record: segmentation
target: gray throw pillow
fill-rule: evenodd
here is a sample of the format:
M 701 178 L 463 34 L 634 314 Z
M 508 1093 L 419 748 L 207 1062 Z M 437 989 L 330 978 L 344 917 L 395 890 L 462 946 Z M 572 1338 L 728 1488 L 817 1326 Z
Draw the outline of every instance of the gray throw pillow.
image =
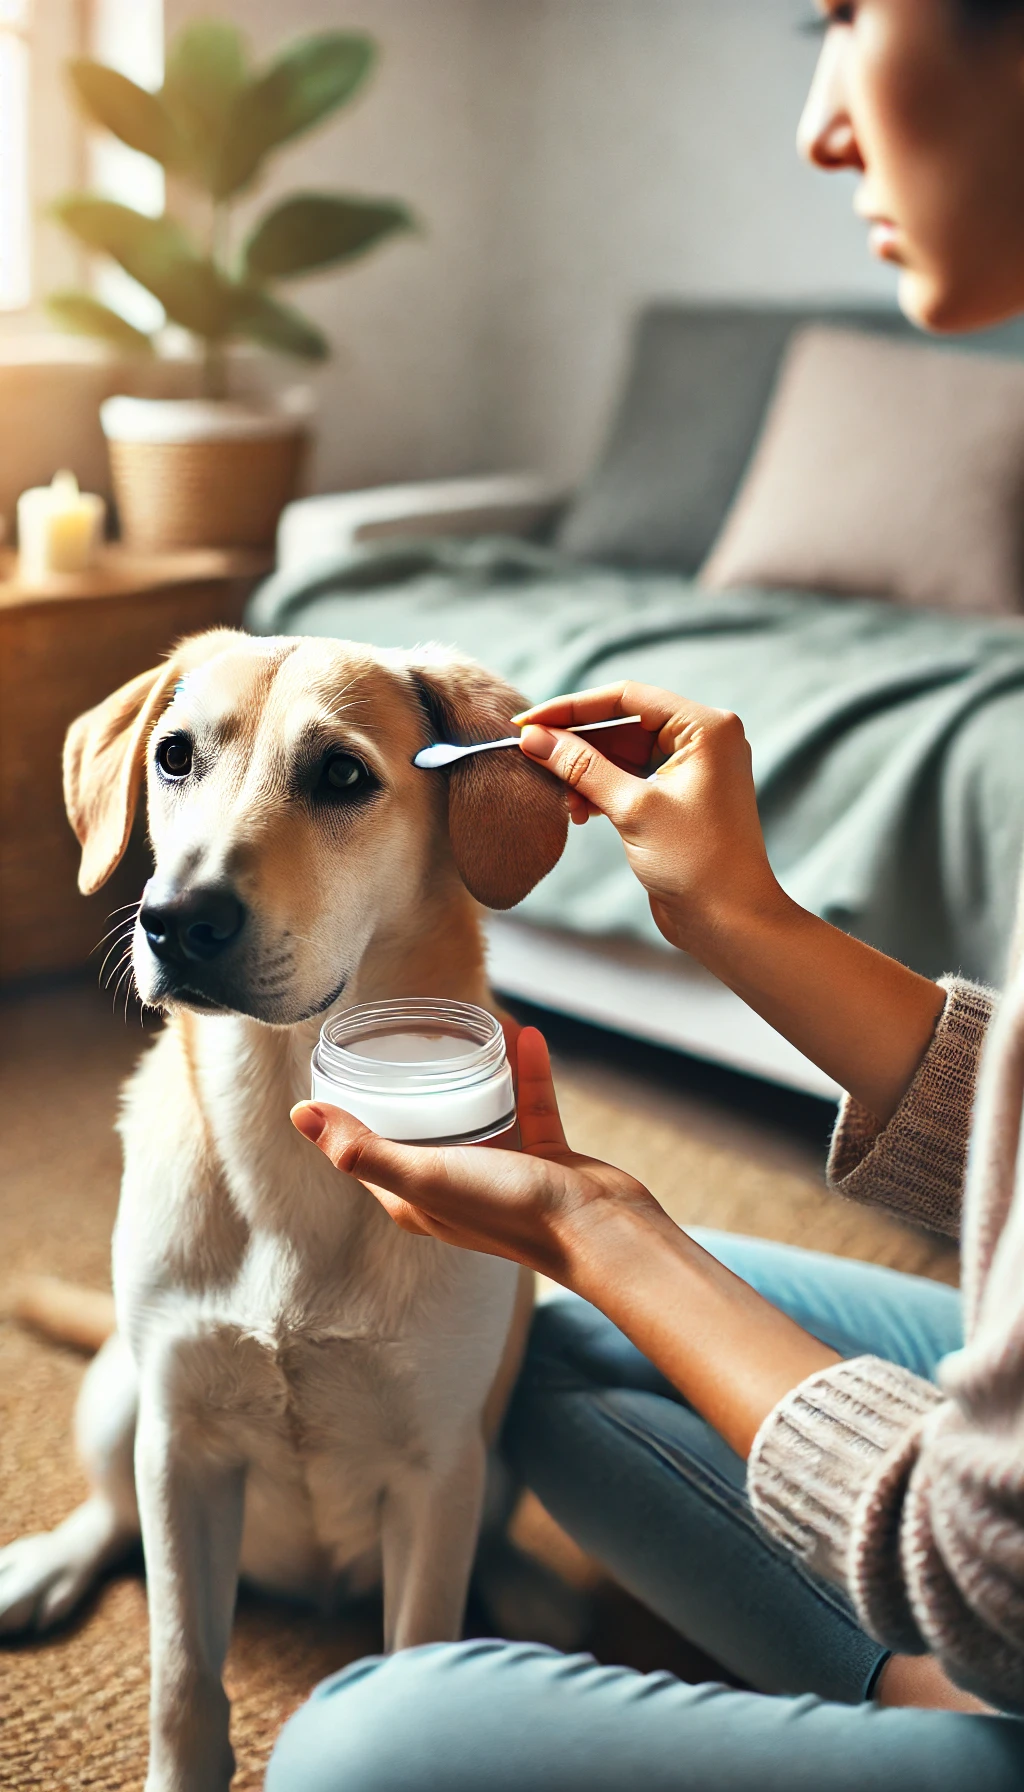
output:
M 554 545 L 575 558 L 639 568 L 670 568 L 690 575 L 702 564 L 719 530 L 751 454 L 784 351 L 792 332 L 821 310 L 663 304 L 652 307 L 639 317 L 625 390 L 603 455 L 563 518 Z M 848 310 L 831 314 L 837 321 L 902 334 L 910 329 L 897 312 Z
M 751 466 L 700 579 L 710 587 L 756 586 L 881 596 L 901 603 L 969 614 L 1017 614 L 1024 608 L 1024 366 L 987 356 L 955 354 L 934 346 L 888 341 L 849 331 L 812 327 L 794 338 Z

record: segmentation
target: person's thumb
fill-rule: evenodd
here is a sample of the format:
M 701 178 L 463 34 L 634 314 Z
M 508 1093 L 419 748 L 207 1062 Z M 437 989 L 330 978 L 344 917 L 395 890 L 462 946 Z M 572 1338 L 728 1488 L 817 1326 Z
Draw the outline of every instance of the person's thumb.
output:
M 346 1111 L 330 1105 L 301 1102 L 291 1110 L 291 1120 L 296 1129 L 319 1148 L 339 1170 L 363 1180 L 374 1180 L 387 1187 L 404 1181 L 411 1184 L 419 1180 L 424 1166 L 421 1161 L 427 1155 L 422 1148 L 408 1147 L 383 1138 Z
M 618 768 L 581 737 L 563 730 L 552 729 L 536 724 L 528 724 L 523 730 L 520 740 L 521 751 L 586 799 L 618 827 L 627 821 L 644 787 L 644 780 Z
M 293 1107 L 290 1118 L 297 1131 L 317 1146 L 339 1171 L 357 1178 L 367 1187 L 394 1220 L 409 1231 L 427 1231 L 410 1201 L 395 1193 L 396 1188 L 415 1200 L 415 1185 L 432 1166 L 432 1154 L 421 1147 L 410 1147 L 382 1138 L 346 1111 L 330 1105 L 302 1102 Z

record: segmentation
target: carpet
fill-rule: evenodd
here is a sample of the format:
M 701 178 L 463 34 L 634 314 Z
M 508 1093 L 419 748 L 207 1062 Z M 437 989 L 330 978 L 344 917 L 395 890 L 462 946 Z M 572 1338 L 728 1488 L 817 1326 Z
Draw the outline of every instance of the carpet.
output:
M 587 1029 L 549 1022 L 569 1139 L 639 1175 L 681 1222 L 744 1230 L 955 1280 L 954 1250 L 877 1214 L 841 1203 L 824 1191 L 820 1170 L 827 1117 L 824 1108 Z M 0 1006 L 0 1281 L 33 1270 L 105 1288 L 119 1173 L 119 1148 L 111 1129 L 118 1087 L 144 1044 L 136 1010 L 112 1014 L 106 997 L 76 984 L 3 998 Z M 3 1645 L 0 1785 L 22 1792 L 120 1792 L 141 1787 L 145 1769 L 148 1674 L 145 1589 L 138 1569 L 107 1581 L 77 1621 L 46 1642 Z M 274 1735 L 318 1679 L 379 1646 L 378 1620 L 372 1608 L 344 1618 L 326 1618 L 242 1593 L 227 1669 L 238 1769 L 235 1792 L 258 1792 Z M 2 1320 L 0 1324 L 0 1542 L 59 1523 L 85 1491 L 71 1443 L 71 1416 L 83 1360 Z M 694 1678 L 702 1665 L 663 1628 L 614 1597 L 605 1608 L 597 1654 L 648 1669 L 661 1664 Z M 534 1516 L 521 1530 L 557 1563 L 560 1548 Z

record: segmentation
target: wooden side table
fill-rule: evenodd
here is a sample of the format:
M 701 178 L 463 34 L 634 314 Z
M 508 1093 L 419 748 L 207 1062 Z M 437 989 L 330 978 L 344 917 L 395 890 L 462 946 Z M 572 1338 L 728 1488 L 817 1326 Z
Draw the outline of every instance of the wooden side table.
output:
M 76 885 L 79 851 L 63 809 L 60 754 L 69 722 L 134 676 L 156 663 L 180 637 L 216 625 L 239 625 L 246 597 L 272 564 L 267 555 L 206 549 L 145 558 L 109 547 L 99 567 L 85 575 L 55 578 L 45 586 L 29 588 L 19 584 L 14 556 L 0 556 L 0 981 L 84 967 L 107 926 L 106 918 L 119 903 L 136 898 L 146 875 L 144 854 L 137 842 L 125 867 L 94 898 L 82 898 Z

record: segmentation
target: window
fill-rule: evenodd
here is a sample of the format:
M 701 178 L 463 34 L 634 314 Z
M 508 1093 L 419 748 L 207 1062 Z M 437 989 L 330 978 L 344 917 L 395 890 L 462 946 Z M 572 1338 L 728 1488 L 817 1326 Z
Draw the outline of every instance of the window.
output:
M 157 89 L 163 81 L 163 0 L 92 0 L 91 31 L 92 55 L 146 88 Z M 154 161 L 126 147 L 106 133 L 91 137 L 88 160 L 88 183 L 90 188 L 151 215 L 159 215 L 165 207 L 164 171 Z M 115 265 L 100 261 L 94 269 L 92 283 L 96 294 L 139 328 L 147 331 L 159 328 L 163 321 L 163 309 L 151 295 Z
M 88 270 L 79 251 L 45 214 L 58 194 L 86 185 L 148 212 L 158 213 L 163 207 L 163 175 L 159 167 L 103 134 L 87 132 L 67 89 L 66 63 L 74 55 L 91 54 L 147 87 L 159 87 L 163 75 L 163 0 L 0 0 L 0 333 L 36 331 L 44 319 L 45 293 L 93 277 L 102 295 L 123 306 L 145 327 L 155 320 L 143 314 L 150 298 L 112 268 Z
M 29 0 L 0 0 L 0 311 L 24 308 L 30 301 L 31 284 L 29 160 Z

